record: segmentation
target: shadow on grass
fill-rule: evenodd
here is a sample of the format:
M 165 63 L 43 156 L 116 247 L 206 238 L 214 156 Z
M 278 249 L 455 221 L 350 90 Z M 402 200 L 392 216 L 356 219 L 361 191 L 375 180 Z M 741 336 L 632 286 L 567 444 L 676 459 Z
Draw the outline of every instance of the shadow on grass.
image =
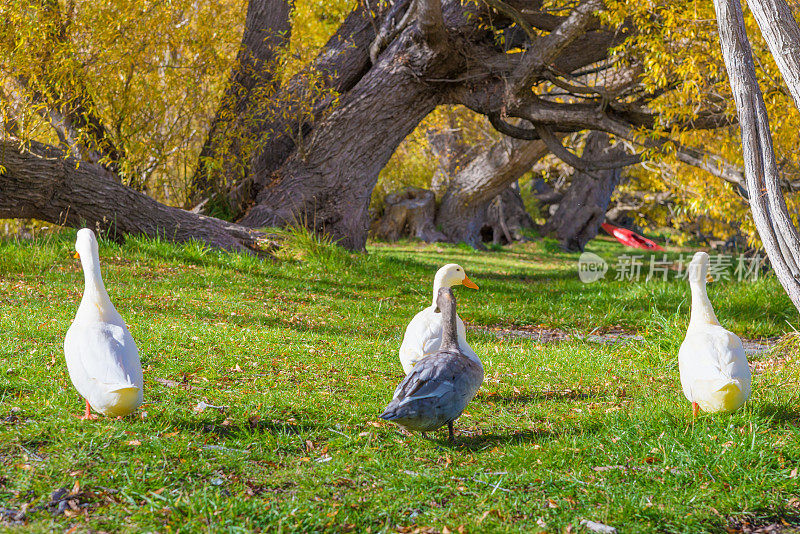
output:
M 605 396 L 601 392 L 573 390 L 551 391 L 546 391 L 524 392 L 523 393 L 507 395 L 484 395 L 484 400 L 504 405 L 517 404 L 525 404 L 538 401 L 569 400 L 584 400 L 592 398 L 597 398 Z
M 768 402 L 764 403 L 760 403 L 752 409 L 758 415 L 771 420 L 771 422 L 783 425 L 788 424 L 795 426 L 800 426 L 800 410 L 795 406 L 789 403 L 783 404 L 778 404 Z
M 559 440 L 569 435 L 578 434 L 584 436 L 588 434 L 594 434 L 603 430 L 605 426 L 600 422 L 587 422 L 583 424 L 571 427 L 552 430 L 544 428 L 516 429 L 511 428 L 506 431 L 495 432 L 493 431 L 477 433 L 470 435 L 459 433 L 457 423 L 455 440 L 452 444 L 447 440 L 445 432 L 428 433 L 428 439 L 442 447 L 475 452 L 484 451 L 490 451 L 499 446 L 522 445 L 536 443 L 541 444 Z
M 545 440 L 553 439 L 559 434 L 546 430 L 516 430 L 505 433 L 484 433 L 472 436 L 468 436 L 456 434 L 455 441 L 452 443 L 445 438 L 437 439 L 428 438 L 443 447 L 461 450 L 467 450 L 475 452 L 487 449 L 488 450 L 492 449 L 497 446 L 506 445 L 520 445 L 538 442 Z
M 295 424 L 266 420 L 256 420 L 230 424 L 220 423 L 206 420 L 180 419 L 171 422 L 175 427 L 198 434 L 212 434 L 219 438 L 228 438 L 245 434 L 249 436 L 266 434 L 281 435 L 298 435 L 318 430 L 319 426 L 311 424 Z

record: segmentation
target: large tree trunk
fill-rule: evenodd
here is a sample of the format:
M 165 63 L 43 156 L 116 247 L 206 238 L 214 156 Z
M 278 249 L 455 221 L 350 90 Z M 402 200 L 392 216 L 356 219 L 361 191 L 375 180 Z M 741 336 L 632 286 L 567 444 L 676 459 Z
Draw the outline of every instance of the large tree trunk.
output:
M 255 123 L 255 112 L 260 102 L 271 97 L 277 88 L 280 79 L 275 77 L 279 50 L 289 41 L 291 28 L 289 20 L 290 2 L 286 0 L 249 0 L 242 40 L 228 86 L 213 120 L 205 143 L 200 153 L 198 167 L 193 178 L 193 189 L 189 204 L 194 205 L 214 193 L 213 189 L 227 192 L 249 174 L 254 144 L 263 132 L 261 127 Z M 233 204 L 238 205 L 242 199 L 235 199 Z
M 553 234 L 559 241 L 565 251 L 582 251 L 587 243 L 596 236 L 605 218 L 611 197 L 620 180 L 621 168 L 594 171 L 591 175 L 584 172 L 576 171 L 569 188 L 559 203 L 558 208 L 542 229 L 544 234 Z M 588 135 L 583 154 L 583 160 L 600 161 L 612 161 L 625 155 L 625 150 L 621 145 L 611 146 L 608 134 L 600 132 L 593 132 Z
M 402 29 L 368 72 L 323 121 L 316 124 L 310 137 L 277 172 L 257 177 L 265 183 L 257 197 L 257 203 L 240 222 L 249 226 L 303 224 L 330 235 L 346 248 L 363 250 L 368 230 L 368 202 L 378 174 L 403 138 L 439 103 L 460 101 L 461 91 L 479 87 L 482 94 L 469 102 L 476 107 L 490 106 L 493 113 L 503 106 L 509 74 L 516 80 L 514 89 L 521 96 L 530 93 L 523 88 L 549 64 L 570 71 L 596 61 L 598 53 L 606 56 L 608 43 L 613 42 L 613 33 L 604 31 L 598 47 L 587 47 L 582 35 L 593 26 L 594 13 L 601 5 L 600 0 L 584 0 L 569 17 L 543 18 L 533 23 L 546 26 L 552 33 L 540 39 L 516 62 L 509 63 L 505 51 L 496 50 L 494 40 L 473 21 L 486 6 L 452 1 L 416 0 L 413 4 L 414 23 Z M 506 175 L 495 187 L 477 187 L 461 184 L 461 194 L 446 196 L 443 206 L 452 239 L 480 246 L 479 234 L 487 203 L 530 166 L 496 153 L 504 161 L 496 166 L 506 166 L 507 173 L 488 172 L 493 176 Z M 496 72 L 490 67 L 484 83 L 476 80 L 486 77 L 488 64 L 496 60 Z M 488 20 L 494 15 L 484 12 Z
M 399 38 L 322 123 L 318 124 L 302 150 L 295 153 L 258 194 L 257 203 L 240 222 L 245 225 L 255 227 L 272 225 L 303 224 L 330 236 L 344 247 L 355 250 L 364 250 L 369 224 L 368 203 L 379 173 L 386 164 L 399 144 L 440 101 L 440 91 L 420 79 L 440 75 L 437 71 L 443 67 L 436 53 L 414 31 L 407 31 Z
M 758 232 L 776 275 L 796 307 L 800 311 L 800 281 L 797 267 L 798 261 L 797 232 L 786 220 L 788 213 L 780 188 L 780 180 L 774 153 L 766 109 L 756 75 L 752 52 L 746 33 L 743 13 L 739 0 L 714 0 L 723 54 L 737 108 L 742 138 L 745 173 L 752 215 Z M 790 61 L 782 55 L 784 50 L 798 49 L 800 42 L 786 32 L 777 58 L 779 67 L 786 68 L 785 62 Z M 783 73 L 788 82 L 797 81 L 787 73 Z M 795 24 L 791 17 L 780 24 Z M 764 36 L 769 40 L 773 35 L 766 31 Z M 769 22 L 766 18 L 758 23 Z M 770 43 L 771 49 L 777 43 Z
M 375 36 L 375 27 L 367 3 L 359 3 L 321 50 L 314 61 L 282 86 L 272 98 L 265 100 L 261 91 L 249 91 L 243 95 L 245 100 L 241 105 L 251 110 L 251 115 L 239 134 L 251 140 L 252 153 L 244 154 L 242 159 L 231 164 L 240 170 L 234 180 L 227 179 L 227 206 L 234 217 L 239 217 L 255 199 L 259 191 L 270 181 L 270 177 L 295 151 L 297 141 L 312 132 L 315 122 L 336 101 L 335 96 L 353 88 L 369 68 L 369 46 Z M 194 189 L 199 190 L 208 189 L 203 174 L 197 174 Z M 206 213 L 211 206 L 202 204 L 195 209 Z M 199 201 L 204 195 L 198 195 L 195 200 Z M 400 4 L 409 2 L 404 0 Z
M 476 248 L 482 248 L 481 230 L 485 223 L 488 204 L 511 184 L 531 168 L 533 164 L 549 152 L 543 141 L 527 141 L 509 138 L 503 138 L 471 161 L 450 180 L 449 186 L 442 200 L 437 216 L 437 225 L 452 242 L 464 242 Z
M 445 236 L 434 228 L 434 220 L 436 205 L 434 193 L 429 190 L 414 187 L 410 187 L 387 196 L 385 200 L 385 209 L 383 217 L 377 222 L 376 234 L 378 238 L 390 241 L 396 241 L 401 237 L 406 235 L 427 242 L 433 242 L 445 240 Z
M 511 243 L 517 241 L 525 241 L 522 230 L 532 230 L 534 226 L 534 221 L 526 209 L 520 193 L 518 182 L 515 181 L 507 188 L 490 202 L 487 208 L 486 229 L 492 233 L 492 244 L 498 244 Z
M 438 166 L 431 180 L 431 189 L 439 199 L 445 194 L 450 180 L 475 154 L 479 149 L 477 145 L 467 143 L 454 117 L 451 113 L 448 118 L 449 127 L 442 130 L 429 130 L 426 135 L 431 151 L 438 162 Z
M 280 91 L 275 100 L 276 109 L 264 109 L 265 120 L 262 133 L 269 133 L 264 143 L 258 147 L 253 163 L 254 193 L 267 184 L 272 173 L 279 169 L 295 150 L 297 140 L 309 134 L 314 126 L 314 121 L 326 112 L 335 101 L 335 95 L 345 93 L 352 89 L 369 70 L 370 64 L 368 48 L 375 37 L 375 23 L 370 13 L 368 2 L 359 2 L 358 6 L 351 12 L 337 31 L 328 41 L 312 63 L 291 79 Z M 311 109 L 311 116 L 303 112 L 302 108 Z M 407 4 L 409 0 L 399 0 L 397 4 Z M 384 7 L 382 2 L 377 8 Z M 380 10 L 374 14 L 380 16 Z
M 0 218 L 34 218 L 78 228 L 88 226 L 117 238 L 130 234 L 151 236 L 177 242 L 202 241 L 210 246 L 233 251 L 261 251 L 267 244 L 264 234 L 210 217 L 201 216 L 176 208 L 164 205 L 124 185 L 102 166 L 77 160 L 52 147 L 33 141 L 22 144 L 14 140 L 0 140 Z

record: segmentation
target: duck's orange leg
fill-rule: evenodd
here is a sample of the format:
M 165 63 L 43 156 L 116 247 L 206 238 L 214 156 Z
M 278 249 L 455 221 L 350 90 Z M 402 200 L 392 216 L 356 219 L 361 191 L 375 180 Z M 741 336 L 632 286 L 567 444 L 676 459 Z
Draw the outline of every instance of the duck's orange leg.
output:
M 91 420 L 98 419 L 98 417 L 97 416 L 92 414 L 91 412 L 91 408 L 89 403 L 88 400 L 84 399 L 85 401 L 85 411 L 83 416 L 79 416 L 77 417 L 81 420 Z
M 692 405 L 692 412 L 693 418 L 696 418 L 698 416 L 699 410 L 699 405 L 695 402 L 693 402 Z

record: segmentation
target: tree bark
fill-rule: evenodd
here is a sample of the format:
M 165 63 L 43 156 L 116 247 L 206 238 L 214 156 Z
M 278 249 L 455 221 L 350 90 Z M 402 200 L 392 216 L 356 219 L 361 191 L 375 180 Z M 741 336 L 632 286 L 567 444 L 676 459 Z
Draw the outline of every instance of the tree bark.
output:
M 434 228 L 434 221 L 436 206 L 434 193 L 429 190 L 413 187 L 409 187 L 397 193 L 392 194 L 386 197 L 384 214 L 378 222 L 376 234 L 378 238 L 393 242 L 406 235 L 427 242 L 443 241 L 446 237 Z
M 406 30 L 389 48 L 369 71 L 304 142 L 304 148 L 293 155 L 258 194 L 257 203 L 240 222 L 246 226 L 255 227 L 275 225 L 303 224 L 328 235 L 344 247 L 355 250 L 364 250 L 369 222 L 368 206 L 371 192 L 379 174 L 400 143 L 441 100 L 441 93 L 420 78 L 433 75 L 443 66 L 436 51 L 431 48 L 417 32 Z
M 314 61 L 286 83 L 269 99 L 264 99 L 261 91 L 250 91 L 244 95 L 247 101 L 242 105 L 254 111 L 238 133 L 249 139 L 251 150 L 231 166 L 240 170 L 233 176 L 225 179 L 227 190 L 219 193 L 232 217 L 240 218 L 254 201 L 261 189 L 270 182 L 270 177 L 295 151 L 298 141 L 312 132 L 315 123 L 336 101 L 337 94 L 349 91 L 369 69 L 368 47 L 375 37 L 375 26 L 367 2 L 361 2 L 349 15 L 319 53 Z M 200 203 L 193 211 L 207 213 L 215 207 L 204 201 L 208 197 L 197 193 L 192 201 Z M 195 176 L 194 190 L 201 191 L 209 187 L 201 172 Z M 394 6 L 398 9 L 411 0 L 399 0 Z M 380 16 L 385 6 L 382 2 L 374 14 Z
M 214 218 L 201 216 L 162 204 L 122 184 L 100 165 L 78 160 L 53 147 L 32 141 L 23 145 L 15 140 L 0 140 L 0 218 L 34 218 L 77 228 L 88 226 L 116 238 L 129 234 L 156 237 L 176 242 L 201 241 L 212 247 L 233 251 L 263 251 L 268 244 L 264 234 Z
M 620 180 L 621 168 L 594 171 L 592 174 L 576 171 L 571 184 L 554 213 L 542 229 L 543 233 L 554 235 L 565 251 L 582 251 L 587 243 L 596 236 L 605 218 L 611 197 Z M 593 132 L 588 135 L 582 159 L 612 161 L 625 157 L 625 150 L 620 144 L 612 148 L 608 133 Z
M 481 230 L 486 220 L 486 211 L 489 203 L 532 167 L 534 163 L 543 157 L 549 152 L 542 141 L 526 141 L 505 137 L 469 162 L 464 169 L 451 178 L 449 186 L 441 202 L 437 216 L 437 225 L 451 242 L 464 242 L 475 248 L 482 248 Z
M 226 192 L 249 175 L 253 149 L 258 136 L 263 133 L 263 127 L 257 124 L 254 115 L 260 101 L 270 98 L 280 84 L 276 72 L 278 55 L 282 47 L 289 42 L 291 30 L 289 18 L 291 2 L 287 0 L 249 0 L 242 40 L 229 83 L 209 130 L 207 138 L 199 156 L 198 167 L 193 178 L 193 189 L 189 204 L 195 205 L 217 190 Z M 241 199 L 234 199 L 233 205 L 241 204 Z
M 800 60 L 797 56 L 800 51 L 800 29 L 791 10 L 784 0 L 752 0 L 749 5 L 780 71 L 792 95 L 796 107 L 800 110 Z M 800 279 L 800 237 L 789 213 L 780 186 L 780 177 L 772 148 L 771 136 L 766 144 L 770 149 L 765 158 L 768 176 L 766 182 L 768 203 L 773 220 L 787 254 L 784 254 L 788 261 L 795 279 Z M 769 135 L 768 129 L 764 134 Z
M 492 244 L 506 244 L 518 241 L 525 241 L 522 230 L 530 230 L 534 228 L 534 222 L 530 215 L 525 208 L 519 189 L 519 183 L 515 181 L 500 194 L 491 200 L 487 208 L 486 227 L 492 232 Z
M 757 81 L 752 52 L 747 36 L 741 5 L 737 0 L 714 0 L 722 50 L 737 109 L 741 131 L 746 178 L 752 215 L 763 244 L 777 277 L 796 307 L 800 311 L 800 286 L 794 255 L 797 251 L 785 246 L 788 237 L 775 219 L 775 213 L 781 213 L 787 210 L 782 196 L 773 193 L 780 188 L 765 103 Z

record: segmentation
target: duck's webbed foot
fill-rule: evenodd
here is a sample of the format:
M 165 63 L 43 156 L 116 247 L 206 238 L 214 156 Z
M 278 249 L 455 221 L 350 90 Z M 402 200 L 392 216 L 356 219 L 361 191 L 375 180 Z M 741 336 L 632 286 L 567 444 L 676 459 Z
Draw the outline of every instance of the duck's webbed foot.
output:
M 98 416 L 92 414 L 91 412 L 91 408 L 89 403 L 88 400 L 84 399 L 85 401 L 85 410 L 84 414 L 80 416 L 75 416 L 79 418 L 77 419 L 84 420 L 94 420 L 98 419 Z

